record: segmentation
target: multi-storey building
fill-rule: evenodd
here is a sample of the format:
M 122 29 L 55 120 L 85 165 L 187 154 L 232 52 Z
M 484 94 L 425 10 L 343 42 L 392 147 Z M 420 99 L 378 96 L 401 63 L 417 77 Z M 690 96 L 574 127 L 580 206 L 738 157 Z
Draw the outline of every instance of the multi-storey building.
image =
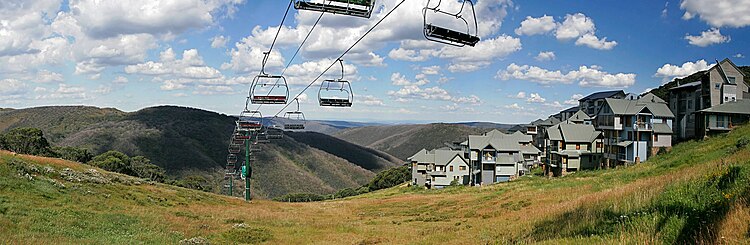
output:
M 449 185 L 453 182 L 464 185 L 469 184 L 469 167 L 468 163 L 463 156 L 465 152 L 446 149 L 438 149 L 430 151 L 423 149 L 407 159 L 411 162 L 412 176 L 412 184 L 429 188 L 442 188 Z
M 560 176 L 570 172 L 581 170 L 598 168 L 601 166 L 604 148 L 602 133 L 594 128 L 591 124 L 575 123 L 571 121 L 565 121 L 548 129 L 546 135 L 546 140 L 548 147 L 548 163 L 545 172 L 547 175 Z
M 706 128 L 705 118 L 700 117 L 698 112 L 712 107 L 731 102 L 750 98 L 748 91 L 748 84 L 744 82 L 745 75 L 730 59 L 725 59 L 707 70 L 699 72 L 690 76 L 692 82 L 677 85 L 669 90 L 669 108 L 675 113 L 675 139 L 680 140 L 699 138 L 705 136 Z
M 588 115 L 591 116 L 595 115 L 598 110 L 604 105 L 605 99 L 625 99 L 626 95 L 624 91 L 620 90 L 614 91 L 607 91 L 597 92 L 589 95 L 583 98 L 579 99 L 579 110 L 582 111 Z
M 604 135 L 604 154 L 606 165 L 610 166 L 614 163 L 635 163 L 647 160 L 649 156 L 653 155 L 661 148 L 671 149 L 671 139 L 674 116 L 665 102 L 652 94 L 647 94 L 636 100 L 614 99 L 608 98 L 596 115 L 595 124 L 596 129 L 601 131 Z

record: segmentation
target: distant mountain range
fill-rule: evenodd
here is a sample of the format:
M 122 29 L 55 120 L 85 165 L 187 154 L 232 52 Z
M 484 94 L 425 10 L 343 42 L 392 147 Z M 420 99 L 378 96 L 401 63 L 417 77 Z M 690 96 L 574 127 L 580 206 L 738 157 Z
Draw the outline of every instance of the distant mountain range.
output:
M 0 132 L 19 127 L 33 127 L 42 129 L 52 145 L 83 147 L 97 154 L 110 150 L 117 150 L 130 155 L 144 155 L 167 171 L 168 175 L 176 178 L 196 174 L 209 178 L 218 187 L 222 183 L 228 140 L 234 125 L 235 117 L 197 109 L 171 106 L 152 107 L 129 113 L 115 109 L 78 106 L 56 106 L 0 111 Z M 307 192 L 325 194 L 344 188 L 361 186 L 366 183 L 378 172 L 401 164 L 398 159 L 382 152 L 346 142 L 321 133 L 307 132 L 303 133 L 289 133 L 282 139 L 263 146 L 254 170 L 253 190 L 256 195 L 270 198 L 294 192 Z M 352 123 L 320 123 L 319 130 L 332 132 Z M 317 122 L 309 122 L 309 127 L 316 127 Z
M 434 124 L 400 125 L 373 126 L 345 129 L 335 134 L 336 137 L 359 145 L 368 147 L 388 153 L 402 160 L 405 160 L 423 148 L 428 149 L 433 149 L 446 146 L 445 143 L 458 142 L 466 140 L 469 134 L 480 134 L 486 132 L 495 127 L 486 127 L 468 126 L 463 124 L 476 125 L 491 125 L 486 123 L 475 123 L 453 124 L 438 123 Z M 491 124 L 494 125 L 501 125 L 496 128 L 507 127 L 500 124 Z

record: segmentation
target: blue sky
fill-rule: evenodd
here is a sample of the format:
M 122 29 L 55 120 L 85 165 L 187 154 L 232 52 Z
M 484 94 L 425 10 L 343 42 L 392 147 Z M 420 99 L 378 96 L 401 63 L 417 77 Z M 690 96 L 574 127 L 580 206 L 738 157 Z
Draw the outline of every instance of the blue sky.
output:
M 313 86 L 301 96 L 301 108 L 309 119 L 328 119 L 362 121 L 409 121 L 432 122 L 483 121 L 520 123 L 546 117 L 575 104 L 576 98 L 601 90 L 623 89 L 627 92 L 640 93 L 675 78 L 708 68 L 717 59 L 730 58 L 738 65 L 749 65 L 750 0 L 615 1 L 543 1 L 479 0 L 476 5 L 480 43 L 475 47 L 454 48 L 424 40 L 421 34 L 423 0 L 408 0 L 345 57 L 345 78 L 351 80 L 355 95 L 353 108 L 322 108 L 317 105 L 317 88 Z M 0 106 L 18 108 L 48 105 L 88 105 L 132 111 L 155 105 L 182 105 L 235 115 L 242 110 L 253 77 L 260 68 L 261 53 L 267 51 L 289 2 L 274 0 L 188 0 L 172 2 L 143 0 L 121 1 L 34 1 L 12 0 L 0 6 Z M 397 0 L 378 0 L 372 19 L 325 14 L 298 56 L 286 72 L 291 95 L 296 95 L 370 27 L 396 5 Z M 320 14 L 313 12 L 299 12 L 292 7 L 266 67 L 269 73 L 280 73 Z M 264 106 L 260 108 L 266 116 L 282 111 L 280 106 Z M 458 7 L 460 2 L 447 0 L 441 7 L 446 10 Z M 340 77 L 340 68 L 335 66 L 324 78 Z

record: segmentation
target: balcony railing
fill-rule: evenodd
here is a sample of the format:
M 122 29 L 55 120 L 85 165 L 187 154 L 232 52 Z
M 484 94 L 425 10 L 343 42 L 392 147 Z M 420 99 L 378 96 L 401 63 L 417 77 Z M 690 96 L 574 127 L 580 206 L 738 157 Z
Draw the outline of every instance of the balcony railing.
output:
M 633 128 L 636 130 L 643 131 L 649 131 L 653 129 L 653 127 L 651 123 L 647 122 L 637 122 L 633 124 Z
M 480 159 L 482 159 L 482 163 L 496 163 L 496 157 L 488 157 L 484 156 Z

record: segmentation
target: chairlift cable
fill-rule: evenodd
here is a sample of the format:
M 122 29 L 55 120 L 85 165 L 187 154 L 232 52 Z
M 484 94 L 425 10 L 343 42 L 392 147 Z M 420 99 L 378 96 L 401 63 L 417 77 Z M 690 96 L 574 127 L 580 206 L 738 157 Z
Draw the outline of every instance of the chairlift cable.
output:
M 294 98 L 293 100 L 298 98 L 300 96 L 309 88 L 313 85 L 327 72 L 345 56 L 349 52 L 358 44 L 380 24 L 405 2 L 407 0 L 402 0 L 382 18 L 377 22 L 364 34 L 346 50 L 330 65 L 319 75 L 298 94 Z M 292 102 L 289 102 L 278 112 L 273 116 L 275 117 L 282 113 L 286 108 L 292 104 Z
M 296 50 L 292 57 L 282 71 L 280 75 L 280 77 L 284 75 L 286 70 L 290 67 L 292 63 L 308 39 L 319 22 L 322 18 L 325 13 L 323 13 L 325 12 L 321 13 L 316 21 L 304 39 Z M 275 88 L 279 81 L 279 79 L 277 79 L 275 84 L 274 85 L 269 91 L 267 95 L 270 95 L 274 88 Z M 256 110 L 260 110 L 260 108 L 262 105 L 261 103 L 257 108 Z

